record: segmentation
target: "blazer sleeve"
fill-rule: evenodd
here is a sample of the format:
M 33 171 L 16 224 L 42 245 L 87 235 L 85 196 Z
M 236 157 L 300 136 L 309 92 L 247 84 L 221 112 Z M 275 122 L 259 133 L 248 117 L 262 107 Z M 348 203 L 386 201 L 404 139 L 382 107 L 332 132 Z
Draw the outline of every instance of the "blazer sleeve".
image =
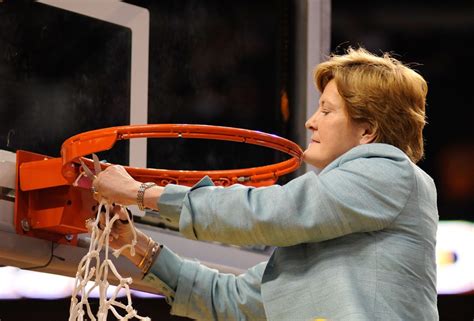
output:
M 220 273 L 197 262 L 181 258 L 167 248 L 163 247 L 158 258 L 144 279 L 148 283 L 155 287 L 165 296 L 167 301 L 171 306 L 171 314 L 182 316 L 198 320 L 265 320 L 265 314 L 261 297 L 260 286 L 266 262 L 261 263 L 251 268 L 241 275 Z
M 413 166 L 408 158 L 400 151 L 393 147 L 373 146 L 363 145 L 345 154 L 334 162 L 318 175 L 313 172 L 309 172 L 282 186 L 278 185 L 258 188 L 249 187 L 236 184 L 226 188 L 214 186 L 209 178 L 205 178 L 192 188 L 172 186 L 166 188 L 159 205 L 161 214 L 170 220 L 179 221 L 180 232 L 189 239 L 215 241 L 239 245 L 253 245 L 288 246 L 309 242 L 317 242 L 342 236 L 350 233 L 376 231 L 388 226 L 403 209 L 414 186 Z

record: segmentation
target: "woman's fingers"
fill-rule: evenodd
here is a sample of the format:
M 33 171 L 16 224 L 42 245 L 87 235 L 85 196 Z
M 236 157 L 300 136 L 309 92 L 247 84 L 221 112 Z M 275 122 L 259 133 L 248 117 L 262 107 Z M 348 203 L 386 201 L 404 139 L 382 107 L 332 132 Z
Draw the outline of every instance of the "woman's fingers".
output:
M 127 222 L 125 223 L 127 224 L 131 214 L 127 208 L 123 206 L 117 205 L 116 204 L 113 208 L 113 212 L 118 214 L 119 216 L 119 220 L 123 223 Z
M 110 237 L 109 241 L 111 245 L 115 248 L 117 246 L 121 246 L 128 243 L 133 235 L 132 228 L 129 222 L 129 213 L 127 208 L 121 205 L 111 204 L 111 205 L 100 206 L 99 220 L 98 223 L 99 233 L 103 233 L 107 225 L 109 225 L 110 229 L 109 233 Z M 86 226 L 88 229 L 89 233 L 91 233 L 93 228 L 95 218 L 94 220 L 92 218 L 86 221 Z M 108 206 L 108 209 L 105 207 Z
M 118 204 L 127 205 L 134 204 L 140 183 L 134 180 L 128 173 L 123 166 L 117 165 L 110 166 L 99 174 L 92 184 L 93 189 L 97 194 L 93 197 L 97 200 L 104 199 L 104 198 L 111 202 L 120 203 Z

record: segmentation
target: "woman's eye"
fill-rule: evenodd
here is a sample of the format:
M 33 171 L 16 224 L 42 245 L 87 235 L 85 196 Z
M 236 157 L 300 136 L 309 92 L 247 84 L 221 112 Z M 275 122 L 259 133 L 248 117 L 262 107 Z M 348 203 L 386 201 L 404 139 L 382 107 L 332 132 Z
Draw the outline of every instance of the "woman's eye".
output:
M 324 116 L 325 115 L 329 114 L 329 111 L 323 110 L 321 110 L 321 112 Z

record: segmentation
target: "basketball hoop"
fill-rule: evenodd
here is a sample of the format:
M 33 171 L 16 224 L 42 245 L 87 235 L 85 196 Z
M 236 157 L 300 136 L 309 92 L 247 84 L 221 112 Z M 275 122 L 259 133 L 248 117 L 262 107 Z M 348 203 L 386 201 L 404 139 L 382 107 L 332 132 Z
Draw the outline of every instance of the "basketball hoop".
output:
M 106 128 L 87 132 L 71 137 L 63 143 L 61 151 L 63 162 L 62 174 L 71 183 L 78 175 L 77 159 L 81 157 L 109 149 L 119 140 L 124 140 L 136 138 L 174 138 L 223 140 L 258 145 L 275 149 L 290 155 L 290 159 L 275 164 L 257 167 L 233 170 L 213 170 L 203 171 L 158 169 L 126 167 L 127 172 L 138 181 L 152 181 L 162 186 L 171 183 L 192 186 L 203 177 L 207 175 L 218 185 L 229 185 L 238 183 L 255 186 L 273 185 L 279 177 L 295 170 L 300 166 L 302 151 L 298 145 L 286 139 L 273 135 L 257 131 L 228 127 L 204 125 L 174 124 L 156 124 L 152 125 L 137 125 Z M 91 160 L 85 160 L 90 164 Z
M 89 191 L 71 185 L 81 173 L 80 159 L 92 167 L 92 160 L 83 157 L 92 154 L 111 149 L 118 140 L 145 138 L 209 139 L 246 143 L 275 149 L 287 154 L 290 158 L 284 161 L 269 165 L 240 169 L 195 171 L 191 170 L 178 170 L 125 167 L 133 178 L 142 182 L 153 182 L 162 186 L 170 183 L 191 186 L 205 176 L 209 176 L 216 185 L 225 186 L 237 183 L 254 186 L 264 186 L 274 184 L 280 176 L 287 174 L 297 169 L 301 165 L 302 150 L 296 143 L 277 136 L 257 131 L 228 127 L 204 125 L 176 124 L 155 124 L 151 125 L 136 125 L 113 127 L 84 132 L 67 139 L 62 146 L 60 159 L 23 151 L 17 151 L 17 174 L 15 208 L 15 221 L 17 233 L 63 242 L 75 243 L 77 234 L 87 232 L 83 222 L 95 215 L 97 205 Z M 111 164 L 100 164 L 105 168 Z

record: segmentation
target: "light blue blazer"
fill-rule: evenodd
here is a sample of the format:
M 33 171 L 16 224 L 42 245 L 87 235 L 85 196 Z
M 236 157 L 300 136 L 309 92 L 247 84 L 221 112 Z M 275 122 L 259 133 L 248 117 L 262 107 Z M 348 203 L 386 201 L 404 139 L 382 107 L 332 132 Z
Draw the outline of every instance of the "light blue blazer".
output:
M 207 177 L 192 188 L 168 184 L 159 202 L 160 214 L 179 224 L 180 232 L 189 239 L 216 241 L 240 245 L 268 245 L 277 247 L 268 262 L 263 262 L 239 276 L 219 273 L 194 261 L 182 259 L 165 247 L 145 279 L 165 294 L 171 306 L 171 313 L 200 320 L 345 320 L 438 320 L 436 283 L 435 242 L 438 218 L 435 185 L 429 176 L 409 160 L 403 152 L 393 146 L 384 144 L 369 144 L 355 147 L 334 161 L 318 174 L 309 172 L 282 186 L 276 185 L 260 188 L 235 185 L 226 188 L 215 187 Z

